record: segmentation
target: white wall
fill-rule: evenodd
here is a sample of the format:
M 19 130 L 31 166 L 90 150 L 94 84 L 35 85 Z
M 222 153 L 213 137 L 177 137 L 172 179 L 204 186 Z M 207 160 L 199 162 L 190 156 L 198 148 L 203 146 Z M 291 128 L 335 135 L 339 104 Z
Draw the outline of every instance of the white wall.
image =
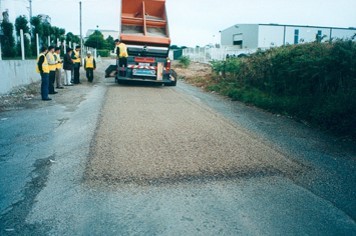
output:
M 33 82 L 40 81 L 40 75 L 36 72 L 35 68 L 36 64 L 36 60 L 0 60 L 0 94 L 5 94 L 10 92 L 14 88 L 18 86 L 27 85 Z
M 339 39 L 343 39 L 347 38 L 349 39 L 353 37 L 356 33 L 356 29 L 351 30 L 350 28 L 350 30 L 338 29 L 332 29 L 332 36 L 330 36 L 334 39 L 338 38 Z
M 183 54 L 184 56 L 188 56 L 192 61 L 204 63 L 209 63 L 214 60 L 225 60 L 227 55 L 232 56 L 237 56 L 241 54 L 250 54 L 255 52 L 257 50 L 245 49 L 239 49 L 238 47 L 234 46 L 223 46 L 220 48 L 187 48 L 183 50 Z
M 260 48 L 265 49 L 267 48 L 281 46 L 285 44 L 294 44 L 295 29 L 299 31 L 298 43 L 314 42 L 316 40 L 316 36 L 319 30 L 322 32 L 321 36 L 326 36 L 323 40 L 323 42 L 330 40 L 330 32 L 332 39 L 339 38 L 346 38 L 350 39 L 356 32 L 356 29 L 339 28 L 311 26 L 295 25 L 262 24 L 237 24 L 220 32 L 221 33 L 221 44 L 224 46 L 228 46 L 233 45 L 233 38 L 237 33 L 243 41 L 242 49 L 253 49 Z
M 316 34 L 317 36 L 319 29 L 321 32 L 321 36 L 327 35 L 326 36 L 323 40 L 323 42 L 325 41 L 329 41 L 330 39 L 330 28 L 307 27 L 300 27 L 296 26 L 294 27 L 287 27 L 286 32 L 286 44 L 294 44 L 294 38 L 295 30 L 299 30 L 299 37 L 298 44 L 301 43 L 314 42 L 316 39 Z
M 260 28 L 259 29 L 258 48 L 267 48 L 272 47 L 281 46 L 285 43 L 283 42 L 284 36 L 284 27 L 272 26 L 266 25 L 262 25 L 258 27 Z
M 222 31 L 221 32 L 221 45 L 226 46 L 232 46 L 233 44 L 234 35 L 239 35 L 239 36 L 243 41 L 242 49 L 249 48 L 257 48 L 258 44 L 258 24 L 237 24 L 235 25 Z

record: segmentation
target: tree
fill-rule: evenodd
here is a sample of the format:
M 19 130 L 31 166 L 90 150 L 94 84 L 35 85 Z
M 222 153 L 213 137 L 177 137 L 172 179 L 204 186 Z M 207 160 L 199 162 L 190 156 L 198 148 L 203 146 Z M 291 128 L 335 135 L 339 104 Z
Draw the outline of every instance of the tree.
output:
M 17 17 L 15 21 L 15 25 L 16 33 L 19 37 L 20 34 L 20 29 L 22 29 L 24 33 L 29 33 L 28 21 L 26 16 L 25 15 L 21 15 Z
M 99 30 L 95 30 L 93 34 L 91 34 L 87 40 L 84 45 L 88 47 L 90 47 L 98 49 L 105 49 L 107 47 L 106 42 L 103 35 Z
M 59 39 L 61 43 L 63 43 L 65 39 L 65 33 L 66 33 L 65 29 L 61 28 L 60 27 L 58 31 L 59 35 Z
M 55 40 L 60 37 L 59 32 L 59 28 L 55 26 L 51 26 L 51 33 L 50 37 Z
M 1 28 L 3 32 L 3 36 L 1 40 L 2 48 L 2 50 L 4 57 L 14 57 L 16 53 L 15 50 L 15 40 L 13 34 L 14 27 L 12 23 L 9 21 L 8 17 L 4 17 L 4 18 L 1 24 Z
M 67 43 L 71 42 L 73 43 L 80 44 L 80 38 L 72 33 L 73 32 L 69 32 L 67 33 L 65 38 Z
M 172 45 L 171 44 L 170 49 L 175 50 L 176 49 L 180 49 L 180 47 L 176 45 Z
M 68 32 L 66 35 L 66 39 L 67 43 L 72 42 L 73 38 L 74 38 L 74 34 L 72 32 Z
M 47 42 L 48 47 L 51 43 L 51 41 L 48 41 L 48 36 L 51 36 L 52 32 L 52 27 L 50 23 L 48 22 L 44 22 L 42 23 L 43 27 L 43 31 L 42 40 L 43 42 Z
M 114 38 L 110 36 L 105 40 L 106 42 L 106 49 L 110 50 L 111 52 L 115 47 L 115 45 Z
M 26 35 L 27 35 L 30 33 L 30 29 L 28 26 L 28 21 L 26 16 L 22 15 L 23 16 L 18 16 L 15 21 L 15 26 L 16 34 L 18 38 L 17 43 L 17 55 L 21 55 L 21 48 L 20 31 L 22 28 L 24 35 L 24 41 L 25 51 L 25 55 L 30 56 L 31 56 L 30 43 L 30 41 Z
M 33 28 L 32 30 L 34 37 L 37 34 L 42 35 L 43 33 L 43 28 L 41 20 L 39 16 L 35 16 L 30 19 L 30 22 Z
M 50 35 L 53 40 L 54 40 L 54 44 L 58 43 L 57 42 L 57 40 L 58 38 L 60 42 L 63 42 L 65 38 L 65 29 L 60 28 L 55 26 L 52 26 L 51 29 L 51 35 Z
M 65 34 L 66 33 L 65 29 L 54 26 L 52 26 L 47 20 L 43 20 L 41 16 L 33 16 L 30 21 L 32 26 L 32 51 L 34 56 L 36 53 L 36 34 L 38 34 L 40 43 L 39 41 L 40 46 L 44 45 L 48 46 L 52 44 L 54 45 L 57 44 L 57 39 L 59 39 L 61 43 L 62 42 L 67 39 L 67 41 L 77 42 L 79 43 L 80 42 L 79 38 L 75 36 L 71 33 L 69 37 L 70 37 L 70 40 L 68 40 Z M 50 37 L 51 42 L 48 42 L 48 37 Z
M 40 37 L 43 33 L 43 27 L 41 19 L 39 16 L 35 16 L 31 18 L 30 21 L 32 27 L 32 31 L 31 44 L 32 55 L 36 55 L 37 52 L 36 47 L 36 34 L 40 35 L 39 36 L 39 39 L 41 39 Z M 39 42 L 41 46 L 41 44 L 43 43 Z

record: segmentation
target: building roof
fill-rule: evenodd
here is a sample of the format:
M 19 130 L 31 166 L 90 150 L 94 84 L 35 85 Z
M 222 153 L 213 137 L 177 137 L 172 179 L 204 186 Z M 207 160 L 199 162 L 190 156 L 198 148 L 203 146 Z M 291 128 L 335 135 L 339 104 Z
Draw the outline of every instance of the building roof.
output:
M 304 25 L 300 25 L 282 24 L 272 23 L 266 24 L 261 23 L 257 24 L 236 24 L 230 27 L 223 30 L 221 31 L 224 31 L 238 25 L 247 25 L 270 26 L 288 27 L 295 27 L 312 28 L 317 28 L 334 29 L 351 30 L 356 30 L 356 27 L 348 27 L 348 28 L 328 26 L 316 26 Z
M 271 23 L 269 24 L 259 24 L 257 25 L 272 26 L 281 26 L 285 27 L 283 26 L 290 27 L 297 27 L 314 28 L 322 28 L 331 29 L 329 28 L 335 29 L 352 30 L 356 30 L 356 27 L 347 27 L 349 28 L 343 27 L 345 28 L 341 27 L 325 26 L 317 26 L 301 25 L 293 25 L 283 24 Z

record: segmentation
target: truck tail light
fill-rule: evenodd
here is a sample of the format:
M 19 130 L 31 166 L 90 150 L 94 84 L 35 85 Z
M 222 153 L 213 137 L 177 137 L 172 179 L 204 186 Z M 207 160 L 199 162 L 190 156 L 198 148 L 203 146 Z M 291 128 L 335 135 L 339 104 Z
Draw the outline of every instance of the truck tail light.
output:
M 170 59 L 167 59 L 166 64 L 166 72 L 169 72 L 171 68 L 171 63 Z
M 149 57 L 135 57 L 135 62 L 140 63 L 155 63 L 155 58 Z

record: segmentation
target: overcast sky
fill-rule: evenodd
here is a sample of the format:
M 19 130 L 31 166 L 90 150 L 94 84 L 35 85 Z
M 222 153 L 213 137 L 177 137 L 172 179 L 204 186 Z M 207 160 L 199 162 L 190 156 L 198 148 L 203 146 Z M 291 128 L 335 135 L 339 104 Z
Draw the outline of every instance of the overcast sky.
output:
M 181 46 L 194 46 L 198 45 L 203 46 L 210 43 L 220 43 L 220 35 L 219 31 L 227 28 L 235 24 L 246 23 L 271 23 L 286 24 L 309 25 L 343 27 L 356 27 L 356 0 L 263 0 L 166 0 L 168 15 L 170 34 L 173 44 Z M 109 30 L 118 30 L 121 0 L 82 0 L 82 8 L 83 36 L 89 28 L 90 29 Z M 46 14 L 50 16 L 53 24 L 51 25 L 66 29 L 66 32 L 80 33 L 79 20 L 79 0 L 32 0 L 32 9 L 33 15 L 42 14 Z M 1 10 L 9 9 L 10 18 L 13 22 L 17 15 L 22 14 L 29 15 L 28 7 L 29 5 L 29 0 L 0 0 L 0 4 Z

